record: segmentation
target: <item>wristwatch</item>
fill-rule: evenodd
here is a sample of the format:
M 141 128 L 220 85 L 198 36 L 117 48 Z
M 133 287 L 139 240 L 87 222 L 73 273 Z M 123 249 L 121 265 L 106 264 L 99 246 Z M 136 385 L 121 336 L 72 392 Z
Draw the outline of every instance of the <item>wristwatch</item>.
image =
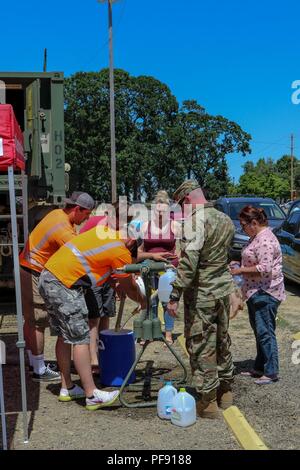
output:
M 169 301 L 172 302 L 179 302 L 180 298 L 175 295 L 171 294 L 169 298 Z

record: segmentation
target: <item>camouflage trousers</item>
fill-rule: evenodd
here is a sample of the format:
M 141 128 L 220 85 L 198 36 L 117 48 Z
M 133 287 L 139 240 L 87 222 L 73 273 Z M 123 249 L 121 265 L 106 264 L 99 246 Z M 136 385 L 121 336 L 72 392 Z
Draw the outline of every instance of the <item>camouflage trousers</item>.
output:
M 229 325 L 229 316 L 230 308 L 229 295 L 220 299 L 200 301 L 192 299 L 194 293 L 190 297 L 187 292 L 184 298 L 184 306 L 185 328 L 186 347 L 190 357 L 190 362 L 192 373 L 192 384 L 196 389 L 198 393 L 206 394 L 211 392 L 219 386 L 221 382 L 231 382 L 233 379 L 233 371 L 234 369 L 232 357 L 230 350 L 231 342 L 228 331 Z
M 39 280 L 39 291 L 45 302 L 49 317 L 51 329 L 59 336 L 63 338 L 65 343 L 74 345 L 89 344 L 90 340 L 89 335 L 88 312 L 82 288 L 74 289 L 70 289 L 65 286 L 54 276 L 48 271 L 44 269 L 41 274 Z

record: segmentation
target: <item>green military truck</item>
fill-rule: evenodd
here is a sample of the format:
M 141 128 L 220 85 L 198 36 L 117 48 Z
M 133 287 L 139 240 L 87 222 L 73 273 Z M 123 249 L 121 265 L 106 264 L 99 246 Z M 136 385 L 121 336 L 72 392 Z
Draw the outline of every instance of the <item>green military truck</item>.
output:
M 47 211 L 53 207 L 61 204 L 65 195 L 66 181 L 64 147 L 64 119 L 63 72 L 45 72 L 41 73 L 23 72 L 0 72 L 0 103 L 13 105 L 15 115 L 23 133 L 26 162 L 26 173 L 28 180 L 29 230 L 31 230 Z M 10 224 L 7 215 L 9 211 L 9 200 L 7 182 L 7 174 L 1 173 L 0 178 L 0 287 L 13 287 L 13 282 L 9 279 L 12 275 L 12 265 L 10 241 Z M 20 186 L 20 177 L 16 175 L 16 187 Z

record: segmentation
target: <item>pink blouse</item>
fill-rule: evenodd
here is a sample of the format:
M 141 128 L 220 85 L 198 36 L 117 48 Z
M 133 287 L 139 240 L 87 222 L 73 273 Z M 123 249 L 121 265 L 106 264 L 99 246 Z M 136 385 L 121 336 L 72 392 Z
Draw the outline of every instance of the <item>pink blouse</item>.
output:
M 242 287 L 243 297 L 247 300 L 256 292 L 261 289 L 280 301 L 286 300 L 285 294 L 284 279 L 282 271 L 282 255 L 280 245 L 276 237 L 268 226 L 249 241 L 248 245 L 242 250 L 242 266 L 247 267 L 256 266 L 257 270 L 261 275 L 243 274 L 244 280 Z

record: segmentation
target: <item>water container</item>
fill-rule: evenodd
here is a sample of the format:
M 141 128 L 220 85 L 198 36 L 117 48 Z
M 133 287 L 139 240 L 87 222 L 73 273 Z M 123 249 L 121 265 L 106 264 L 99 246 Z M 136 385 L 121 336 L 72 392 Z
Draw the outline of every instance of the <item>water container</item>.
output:
M 162 419 L 171 419 L 171 413 L 173 406 L 174 399 L 177 394 L 177 392 L 176 388 L 172 386 L 172 381 L 167 381 L 164 386 L 160 389 L 158 394 L 157 409 L 158 416 Z
M 147 319 L 143 321 L 143 334 L 142 338 L 145 340 L 153 340 L 152 325 L 152 321 L 149 319 Z
M 168 269 L 165 273 L 161 275 L 159 279 L 158 290 L 158 296 L 160 301 L 163 302 L 167 303 L 169 300 L 170 295 L 172 291 L 172 287 L 171 282 L 175 281 L 176 275 L 176 274 L 174 270 L 170 269 Z
M 139 317 L 137 318 L 135 318 L 133 322 L 133 328 L 135 339 L 141 339 L 143 335 L 143 320 Z
M 133 331 L 124 329 L 117 332 L 113 330 L 101 330 L 99 338 L 99 362 L 101 369 L 101 384 L 108 386 L 121 386 L 135 360 L 135 344 Z M 134 382 L 136 374 L 132 373 L 128 382 L 129 384 Z
M 152 333 L 153 339 L 158 339 L 162 337 L 161 320 L 157 317 L 152 320 Z
M 171 413 L 171 420 L 172 424 L 174 424 L 178 426 L 185 427 L 193 425 L 196 421 L 196 404 L 195 400 L 193 396 L 186 392 L 185 388 L 181 388 L 179 392 L 175 397 L 173 403 L 173 407 Z
M 233 279 L 235 284 L 239 287 L 241 287 L 244 281 L 244 279 L 242 275 L 240 274 L 236 275 L 233 275 Z M 236 269 L 240 268 L 240 264 L 237 262 L 233 263 L 231 263 L 231 268 Z

